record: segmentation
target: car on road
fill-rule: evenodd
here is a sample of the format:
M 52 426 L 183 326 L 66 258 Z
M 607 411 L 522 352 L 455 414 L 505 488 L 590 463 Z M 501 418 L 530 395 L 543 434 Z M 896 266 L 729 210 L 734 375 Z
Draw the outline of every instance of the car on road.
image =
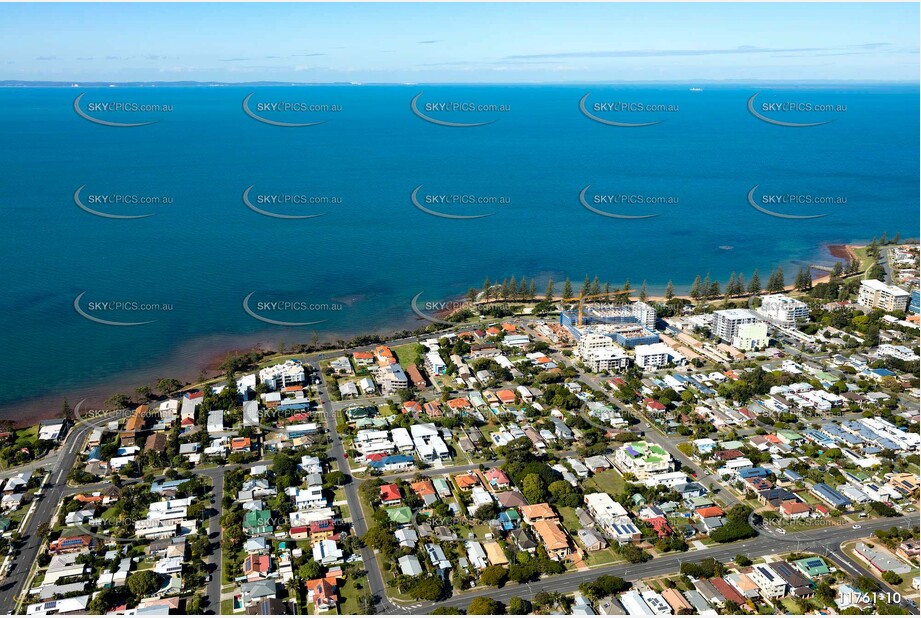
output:
M 780 534 L 785 535 L 786 533 L 786 531 L 784 529 L 780 528 L 775 528 L 775 531 Z
M 862 525 L 856 524 L 852 526 L 852 529 L 860 529 L 863 527 L 861 526 Z

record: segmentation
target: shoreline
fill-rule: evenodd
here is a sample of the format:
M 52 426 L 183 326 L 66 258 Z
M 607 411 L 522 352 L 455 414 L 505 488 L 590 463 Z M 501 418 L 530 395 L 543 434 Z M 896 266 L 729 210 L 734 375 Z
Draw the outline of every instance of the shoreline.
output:
M 151 385 L 158 377 L 176 378 L 185 384 L 198 382 L 200 377 L 211 379 L 220 375 L 219 365 L 230 355 L 254 351 L 276 351 L 279 335 L 270 331 L 250 335 L 212 334 L 178 345 L 164 361 L 155 365 L 127 370 L 93 384 L 0 405 L 0 420 L 13 422 L 17 428 L 36 424 L 40 421 L 58 417 L 64 400 L 72 407 L 86 399 L 86 405 L 96 408 L 106 408 L 105 400 L 115 393 L 132 394 L 139 385 Z M 857 257 L 853 249 L 861 244 L 821 244 L 833 261 Z M 319 342 L 329 342 L 370 334 L 366 332 L 348 333 L 323 333 Z M 306 332 L 302 341 L 290 334 L 284 337 L 288 346 L 309 345 Z M 401 330 L 399 323 L 389 327 L 379 329 L 375 332 L 387 331 L 386 336 Z M 409 317 L 402 329 L 415 330 L 412 325 L 423 321 Z M 814 284 L 829 280 L 829 273 L 812 279 Z M 649 294 L 649 300 L 664 301 L 662 294 Z M 463 300 L 466 295 L 458 295 L 449 300 Z

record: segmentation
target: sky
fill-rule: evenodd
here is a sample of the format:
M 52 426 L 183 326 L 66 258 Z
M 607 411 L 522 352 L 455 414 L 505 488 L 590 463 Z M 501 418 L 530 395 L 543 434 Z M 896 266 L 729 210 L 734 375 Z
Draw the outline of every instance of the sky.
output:
M 394 83 L 545 83 L 615 81 L 737 81 L 760 80 L 811 81 L 919 81 L 919 5 L 915 3 L 756 3 L 418 4 L 179 4 L 98 4 L 0 3 L 0 80 L 59 81 L 258 81 Z

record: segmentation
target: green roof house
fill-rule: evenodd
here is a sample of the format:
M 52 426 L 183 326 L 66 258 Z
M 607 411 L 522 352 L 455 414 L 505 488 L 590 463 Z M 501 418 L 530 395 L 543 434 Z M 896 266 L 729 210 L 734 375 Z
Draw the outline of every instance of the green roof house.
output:
M 403 506 L 405 507 L 399 507 L 391 508 L 386 510 L 389 520 L 399 524 L 409 524 L 412 520 L 412 512 L 409 507 Z
M 271 523 L 271 510 L 255 510 L 246 512 L 243 522 L 243 530 L 250 536 L 258 536 L 273 533 L 274 527 Z

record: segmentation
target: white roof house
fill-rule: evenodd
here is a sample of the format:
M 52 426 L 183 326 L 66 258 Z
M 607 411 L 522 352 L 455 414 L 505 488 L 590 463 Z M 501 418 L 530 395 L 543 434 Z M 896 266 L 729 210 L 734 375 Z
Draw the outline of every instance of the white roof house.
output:
M 207 426 L 207 430 L 209 434 L 222 433 L 225 431 L 224 426 L 224 410 L 213 410 L 208 413 Z

